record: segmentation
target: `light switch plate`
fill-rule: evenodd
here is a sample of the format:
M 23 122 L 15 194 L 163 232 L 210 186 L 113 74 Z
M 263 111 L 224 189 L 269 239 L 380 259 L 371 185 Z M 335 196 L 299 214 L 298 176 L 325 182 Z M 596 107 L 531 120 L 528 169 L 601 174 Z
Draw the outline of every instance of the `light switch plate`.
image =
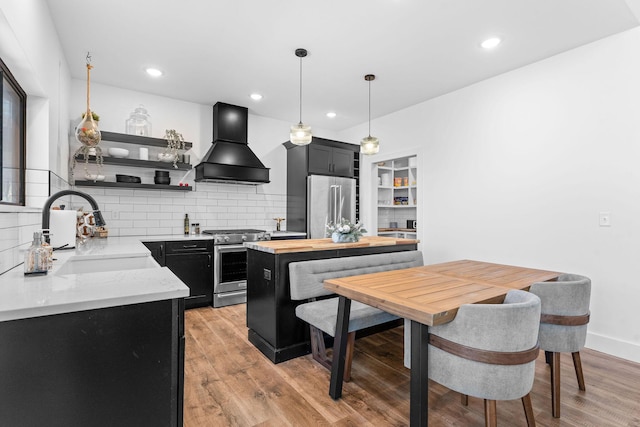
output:
M 600 227 L 607 227 L 611 226 L 611 213 L 609 212 L 600 212 L 599 215 L 599 223 Z

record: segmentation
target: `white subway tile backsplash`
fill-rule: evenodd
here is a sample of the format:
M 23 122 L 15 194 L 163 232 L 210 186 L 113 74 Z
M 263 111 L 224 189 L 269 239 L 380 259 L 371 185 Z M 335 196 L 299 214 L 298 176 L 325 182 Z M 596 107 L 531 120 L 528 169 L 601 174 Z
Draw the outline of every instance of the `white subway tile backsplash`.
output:
M 163 235 L 174 234 L 172 228 L 170 227 L 158 227 L 156 228 L 150 227 L 148 228 L 147 229 L 147 235 Z
M 120 215 L 120 220 L 147 220 L 147 213 L 145 212 L 122 212 Z
M 171 220 L 172 218 L 172 213 L 155 211 L 154 212 L 150 212 L 146 215 L 148 219 L 159 220 Z

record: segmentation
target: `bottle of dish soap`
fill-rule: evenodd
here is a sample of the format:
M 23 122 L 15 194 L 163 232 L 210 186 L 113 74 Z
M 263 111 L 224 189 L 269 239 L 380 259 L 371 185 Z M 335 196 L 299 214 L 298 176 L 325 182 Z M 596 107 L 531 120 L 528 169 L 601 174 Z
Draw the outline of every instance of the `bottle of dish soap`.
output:
M 34 232 L 33 237 L 33 242 L 25 255 L 24 270 L 24 274 L 46 274 L 48 270 L 48 252 L 42 245 L 42 232 Z

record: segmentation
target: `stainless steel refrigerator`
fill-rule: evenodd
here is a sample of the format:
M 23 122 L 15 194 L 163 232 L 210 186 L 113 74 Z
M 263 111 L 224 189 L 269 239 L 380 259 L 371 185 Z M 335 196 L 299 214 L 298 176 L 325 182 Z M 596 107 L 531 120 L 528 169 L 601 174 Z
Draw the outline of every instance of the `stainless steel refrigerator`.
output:
M 337 177 L 318 175 L 311 175 L 307 177 L 307 228 L 308 238 L 314 239 L 319 238 L 325 238 L 326 224 L 331 221 L 338 222 L 343 218 L 347 219 L 355 223 L 356 219 L 356 180 L 352 178 Z

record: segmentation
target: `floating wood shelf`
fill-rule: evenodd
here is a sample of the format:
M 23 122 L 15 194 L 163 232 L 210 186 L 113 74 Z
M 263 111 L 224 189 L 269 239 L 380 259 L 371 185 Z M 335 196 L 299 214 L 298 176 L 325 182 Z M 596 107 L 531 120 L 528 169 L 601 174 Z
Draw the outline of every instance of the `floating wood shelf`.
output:
M 152 184 L 130 183 L 115 182 L 94 181 L 75 180 L 75 186 L 88 187 L 107 187 L 148 189 L 155 190 L 189 191 L 193 191 L 191 186 L 180 186 L 172 185 Z

